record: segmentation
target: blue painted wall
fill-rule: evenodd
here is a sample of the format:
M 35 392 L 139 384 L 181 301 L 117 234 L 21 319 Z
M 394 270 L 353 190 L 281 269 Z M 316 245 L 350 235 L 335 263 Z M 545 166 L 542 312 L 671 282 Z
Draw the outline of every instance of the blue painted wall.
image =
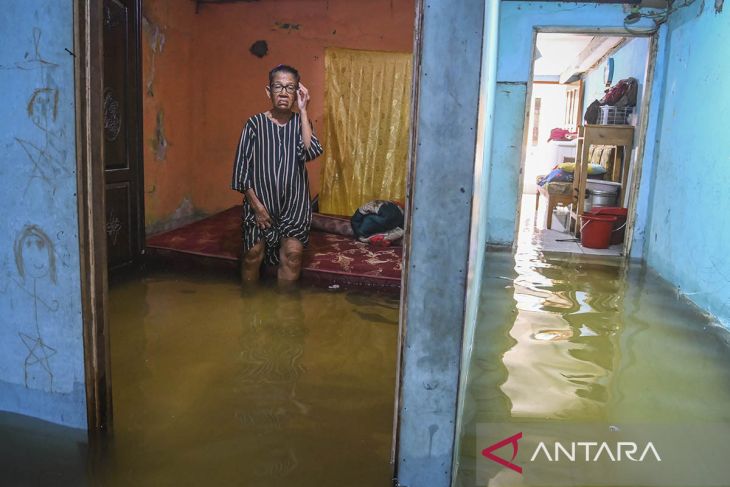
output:
M 491 168 L 489 206 L 487 218 L 489 242 L 493 244 L 511 245 L 514 241 L 516 216 L 518 206 L 521 150 L 524 134 L 525 99 L 531 64 L 533 32 L 536 27 L 595 28 L 622 28 L 625 15 L 621 4 L 584 4 L 556 2 L 507 2 L 501 3 L 500 16 L 497 79 L 494 138 Z M 639 29 L 645 25 L 636 25 Z
M 406 328 L 402 353 L 402 377 L 399 410 L 400 420 L 397 474 L 400 485 L 410 486 L 448 487 L 451 483 L 457 409 L 456 399 L 458 391 L 470 254 L 469 236 L 472 225 L 478 111 L 485 0 L 431 0 L 423 10 L 422 33 L 422 51 L 418 89 L 417 137 L 415 147 L 415 171 L 411 189 L 410 257 L 404 285 L 408 292 L 404 300 Z
M 492 244 L 511 245 L 514 240 L 516 215 L 519 197 L 518 192 L 520 181 L 520 169 L 525 121 L 524 115 L 527 92 L 527 82 L 508 83 L 499 81 L 497 88 L 491 164 L 490 169 L 490 189 L 488 193 L 488 242 Z
M 646 136 L 646 141 L 640 177 L 641 185 L 636 199 L 634 212 L 636 216 L 630 254 L 631 259 L 645 259 L 645 239 L 650 218 L 651 206 L 653 195 L 654 165 L 656 161 L 661 129 L 660 118 L 664 104 L 663 94 L 666 75 L 667 28 L 665 23 L 658 31 L 656 42 L 657 46 L 655 64 L 653 71 L 653 78 L 649 103 Z
M 716 14 L 712 2 L 697 2 L 690 7 L 681 9 L 672 15 L 667 26 L 662 106 L 656 129 L 658 144 L 654 168 L 653 193 L 650 199 L 651 216 L 646 237 L 646 252 L 648 263 L 665 278 L 674 284 L 694 302 L 720 319 L 725 326 L 730 326 L 730 259 L 728 255 L 730 236 L 730 191 L 730 151 L 728 147 L 728 128 L 730 124 L 730 7 L 725 1 L 725 12 Z
M 645 85 L 647 63 L 649 52 L 650 38 L 644 37 L 640 38 L 634 38 L 630 40 L 611 56 L 614 60 L 614 72 L 612 86 L 620 80 L 632 77 L 638 80 L 639 84 L 637 99 L 637 107 L 641 106 L 643 92 Z M 592 71 L 585 76 L 584 106 L 588 106 L 592 101 L 603 97 L 605 89 L 604 78 L 604 70 L 607 63 L 603 62 Z
M 476 152 L 474 166 L 474 191 L 472 203 L 472 209 L 466 303 L 466 307 L 462 345 L 462 355 L 457 402 L 456 437 L 453 474 L 455 480 L 459 470 L 461 439 L 472 432 L 463 430 L 463 425 L 470 422 L 469 417 L 471 410 L 467 409 L 466 393 L 476 330 L 486 255 L 487 229 L 485 217 L 488 209 L 489 169 L 494 121 L 494 110 L 496 95 L 496 73 L 500 1 L 495 0 L 485 1 L 484 24 L 484 37 L 482 49 L 476 146 Z
M 73 51 L 73 2 L 69 0 L 27 0 L 22 2 L 3 0 L 0 4 L 0 31 L 2 35 L 0 50 L 0 178 L 3 183 L 0 199 L 3 216 L 0 220 L 0 403 L 0 410 L 12 411 L 79 428 L 86 428 L 76 187 L 74 59 L 65 49 Z

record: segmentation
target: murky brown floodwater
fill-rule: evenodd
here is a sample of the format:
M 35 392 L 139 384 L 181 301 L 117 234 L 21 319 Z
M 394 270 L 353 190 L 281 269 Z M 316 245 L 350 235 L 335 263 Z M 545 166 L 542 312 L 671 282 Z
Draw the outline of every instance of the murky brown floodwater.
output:
M 281 291 L 274 282 L 245 292 L 235 280 L 190 278 L 160 274 L 119 284 L 111 289 L 110 308 L 115 434 L 104 450 L 88 456 L 84 433 L 16 415 L 0 414 L 1 455 L 0 485 L 199 486 L 295 487 L 392 486 L 390 458 L 398 313 L 398 299 L 368 293 L 295 286 Z
M 116 433 L 108 447 L 90 466 L 95 484 L 116 486 L 207 485 L 325 487 L 331 486 L 384 487 L 390 485 L 389 461 L 398 310 L 397 300 L 381 296 L 296 286 L 284 291 L 271 284 L 244 293 L 236 281 L 158 275 L 121 284 L 112 289 L 110 314 Z M 624 265 L 620 259 L 543 253 L 530 242 L 512 253 L 488 253 L 466 400 L 458 486 L 474 487 L 477 445 L 476 424 L 488 422 L 640 422 L 672 424 L 730 423 L 730 351 L 727 332 L 715 326 L 662 280 L 641 267 Z M 5 413 L 0 419 L 3 480 L 19 480 L 8 485 L 84 485 L 87 454 L 83 438 L 64 429 Z M 508 472 L 492 479 L 487 485 L 514 487 L 522 481 Z
M 730 424 L 730 348 L 726 331 L 715 326 L 693 306 L 678 296 L 666 282 L 639 266 L 624 265 L 620 259 L 564 254 L 544 254 L 528 241 L 513 255 L 508 252 L 488 253 L 479 316 L 466 395 L 464 431 L 461 447 L 458 487 L 524 485 L 519 474 L 506 469 L 487 483 L 477 484 L 475 474 L 476 449 L 490 446 L 476 435 L 476 424 L 533 421 L 575 423 L 583 422 L 688 424 L 695 422 Z
M 397 299 L 362 293 L 321 289 L 298 285 L 282 290 L 272 283 L 244 292 L 236 281 L 189 279 L 159 276 L 118 286 L 111 293 L 112 359 L 116 432 L 101 477 L 111 485 L 164 485 L 333 486 L 390 485 L 390 461 L 398 308 Z

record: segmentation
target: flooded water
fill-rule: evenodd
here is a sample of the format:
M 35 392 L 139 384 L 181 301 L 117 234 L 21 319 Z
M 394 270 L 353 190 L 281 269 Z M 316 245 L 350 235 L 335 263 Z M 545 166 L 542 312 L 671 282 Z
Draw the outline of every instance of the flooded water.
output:
M 398 310 L 397 298 L 357 292 L 311 288 L 302 284 L 281 290 L 273 283 L 244 291 L 235 279 L 207 279 L 165 275 L 155 275 L 119 284 L 111 289 L 110 316 L 115 434 L 103 450 L 87 455 L 84 435 L 20 417 L 0 421 L 4 445 L 17 441 L 30 455 L 14 455 L 21 459 L 34 458 L 43 469 L 23 465 L 9 475 L 5 461 L 1 485 L 22 485 L 187 486 L 392 486 L 390 456 L 393 411 Z M 15 478 L 16 484 L 2 483 Z
M 243 291 L 238 282 L 178 278 L 162 275 L 121 285 L 111 292 L 111 312 L 115 434 L 102 475 L 109 485 L 234 485 L 261 486 L 388 485 L 391 476 L 390 457 L 398 312 L 398 300 L 371 294 L 313 288 L 298 284 L 282 290 L 274 283 Z
M 637 265 L 626 265 L 619 258 L 544 253 L 528 241 L 515 252 L 488 252 L 466 397 L 457 486 L 524 486 L 522 476 L 507 469 L 478 484 L 475 470 L 478 452 L 490 445 L 477 432 L 477 424 L 535 422 L 560 424 L 600 423 L 659 423 L 670 425 L 701 423 L 730 424 L 730 350 L 728 335 L 673 290 L 666 282 Z M 603 479 L 602 485 L 611 485 L 610 479 Z
M 398 311 L 397 299 L 372 294 L 296 286 L 280 289 L 273 283 L 244 291 L 234 279 L 207 279 L 158 274 L 113 286 L 110 303 L 115 434 L 102 451 L 89 453 L 82 434 L 7 413 L 0 416 L 2 481 L 19 479 L 14 485 L 65 485 L 154 486 L 163 485 L 324 486 L 383 487 L 391 485 L 390 455 Z M 524 485 L 522 479 L 508 471 L 478 484 L 476 478 L 477 450 L 485 446 L 476 425 L 487 423 L 541 422 L 548 424 L 579 424 L 583 422 L 730 425 L 730 346 L 727 334 L 651 272 L 613 257 L 543 253 L 530 241 L 515 253 L 491 252 L 487 255 L 478 324 L 469 371 L 457 483 L 459 487 Z M 698 468 L 699 483 L 705 473 Z

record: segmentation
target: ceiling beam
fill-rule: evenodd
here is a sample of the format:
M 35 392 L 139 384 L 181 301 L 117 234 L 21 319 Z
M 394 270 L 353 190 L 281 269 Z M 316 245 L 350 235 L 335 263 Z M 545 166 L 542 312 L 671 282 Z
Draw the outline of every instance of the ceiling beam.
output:
M 598 61 L 624 41 L 624 37 L 602 36 L 594 36 L 587 46 L 578 54 L 576 58 L 563 72 L 560 76 L 560 83 L 566 83 L 570 81 L 594 67 Z

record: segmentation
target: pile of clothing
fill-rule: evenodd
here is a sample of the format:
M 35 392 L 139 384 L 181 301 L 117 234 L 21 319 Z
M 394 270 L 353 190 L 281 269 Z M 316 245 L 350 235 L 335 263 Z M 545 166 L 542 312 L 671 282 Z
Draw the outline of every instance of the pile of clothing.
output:
M 352 230 L 359 241 L 378 246 L 389 246 L 403 237 L 404 231 L 404 208 L 396 202 L 384 200 L 373 200 L 363 205 L 356 210 L 351 219 Z
M 553 141 L 569 141 L 573 140 L 579 136 L 577 132 L 566 129 L 560 128 L 553 128 L 550 133 L 550 137 L 548 138 L 548 142 Z
M 608 106 L 619 108 L 635 107 L 637 102 L 638 90 L 638 80 L 631 77 L 621 80 L 615 85 L 606 90 L 603 98 L 599 100 L 594 100 L 588 107 L 584 115 L 584 120 L 589 124 L 598 124 L 601 120 L 601 107 Z M 627 118 L 620 123 L 628 123 Z

